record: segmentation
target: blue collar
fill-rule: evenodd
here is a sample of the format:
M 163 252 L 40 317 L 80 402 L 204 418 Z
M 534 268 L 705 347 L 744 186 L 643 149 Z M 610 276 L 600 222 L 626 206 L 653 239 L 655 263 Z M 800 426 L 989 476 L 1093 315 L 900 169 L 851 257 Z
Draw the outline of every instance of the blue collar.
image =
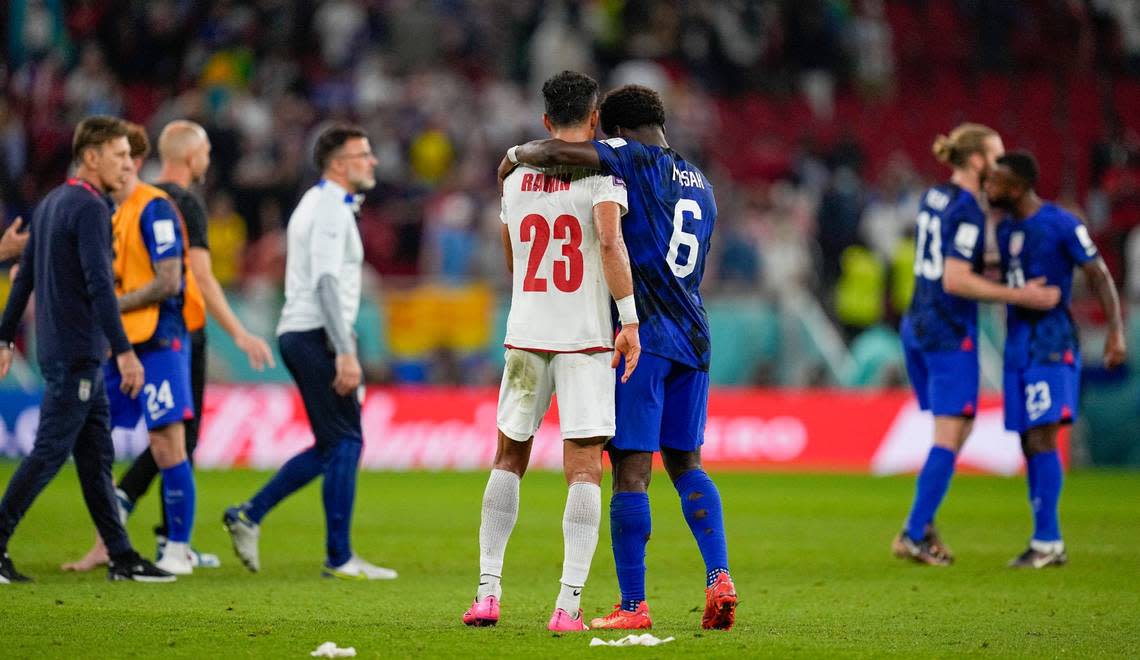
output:
M 343 201 L 352 208 L 354 213 L 359 212 L 360 208 L 365 196 L 362 194 L 353 194 L 346 191 L 339 185 L 322 178 L 317 182 L 316 186 L 322 189 L 329 185 L 334 188 L 339 192 L 344 192 Z

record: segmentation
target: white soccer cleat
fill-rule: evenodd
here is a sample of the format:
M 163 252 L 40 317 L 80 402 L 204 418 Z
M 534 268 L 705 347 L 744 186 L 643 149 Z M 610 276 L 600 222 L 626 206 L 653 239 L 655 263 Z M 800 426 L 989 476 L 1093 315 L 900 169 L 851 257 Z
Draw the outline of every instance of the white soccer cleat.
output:
M 120 488 L 115 488 L 115 498 L 118 516 L 121 524 L 125 526 L 129 517 L 133 511 L 134 504 L 124 491 Z
M 163 555 L 161 559 L 155 563 L 155 566 L 161 570 L 174 575 L 189 575 L 193 573 L 193 564 L 188 543 L 184 543 L 168 542 L 165 547 Z
M 258 572 L 260 567 L 259 554 L 259 542 L 260 528 L 258 524 L 251 521 L 242 509 L 238 507 L 230 507 L 225 513 L 223 521 L 226 529 L 230 534 L 235 553 L 249 571 Z
M 322 576 L 351 580 L 391 580 L 399 577 L 396 571 L 388 568 L 376 566 L 354 555 L 352 558 L 340 566 L 332 568 L 325 567 L 322 572 Z

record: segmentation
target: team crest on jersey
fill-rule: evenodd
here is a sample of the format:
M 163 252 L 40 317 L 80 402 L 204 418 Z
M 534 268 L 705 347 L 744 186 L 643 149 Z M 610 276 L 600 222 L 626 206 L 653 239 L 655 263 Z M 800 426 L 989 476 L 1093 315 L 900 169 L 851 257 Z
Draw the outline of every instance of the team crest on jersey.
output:
M 1024 246 L 1024 232 L 1020 231 L 1011 233 L 1009 249 L 1011 257 L 1016 257 L 1020 255 Z
M 78 382 L 78 397 L 81 402 L 87 402 L 90 398 L 92 387 L 92 381 L 89 379 L 80 379 Z

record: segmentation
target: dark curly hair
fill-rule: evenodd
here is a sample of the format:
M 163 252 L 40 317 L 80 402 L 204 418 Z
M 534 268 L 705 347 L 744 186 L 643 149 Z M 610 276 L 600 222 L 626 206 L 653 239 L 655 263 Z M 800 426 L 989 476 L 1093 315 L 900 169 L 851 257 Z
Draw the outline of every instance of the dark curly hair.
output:
M 582 73 L 565 70 L 547 80 L 541 88 L 545 103 L 545 111 L 552 124 L 557 127 L 573 126 L 583 122 L 596 107 L 599 88 L 598 83 L 591 77 Z
M 600 121 L 603 132 L 610 137 L 614 136 L 618 127 L 629 129 L 635 129 L 645 126 L 665 126 L 665 113 L 662 101 L 657 92 L 647 87 L 639 85 L 627 85 L 608 92 L 602 101 L 600 111 Z
M 1032 189 L 1036 186 L 1039 174 L 1039 167 L 1035 158 L 1030 152 L 1022 150 L 1007 152 L 995 161 L 1000 165 L 1007 167 L 1027 188 Z

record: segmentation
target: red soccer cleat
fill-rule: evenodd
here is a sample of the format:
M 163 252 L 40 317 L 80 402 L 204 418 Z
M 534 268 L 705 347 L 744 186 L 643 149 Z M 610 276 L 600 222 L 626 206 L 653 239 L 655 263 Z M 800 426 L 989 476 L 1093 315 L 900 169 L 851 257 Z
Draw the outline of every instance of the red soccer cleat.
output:
M 638 630 L 650 629 L 652 625 L 648 608 L 646 601 L 641 601 L 636 611 L 630 612 L 623 609 L 620 603 L 616 605 L 613 612 L 606 617 L 596 618 L 591 621 L 591 627 L 595 629 Z
M 706 589 L 706 606 L 702 621 L 702 628 L 709 629 L 730 630 L 734 625 L 737 602 L 737 596 L 734 585 L 729 575 L 724 572 L 716 576 L 714 584 Z

